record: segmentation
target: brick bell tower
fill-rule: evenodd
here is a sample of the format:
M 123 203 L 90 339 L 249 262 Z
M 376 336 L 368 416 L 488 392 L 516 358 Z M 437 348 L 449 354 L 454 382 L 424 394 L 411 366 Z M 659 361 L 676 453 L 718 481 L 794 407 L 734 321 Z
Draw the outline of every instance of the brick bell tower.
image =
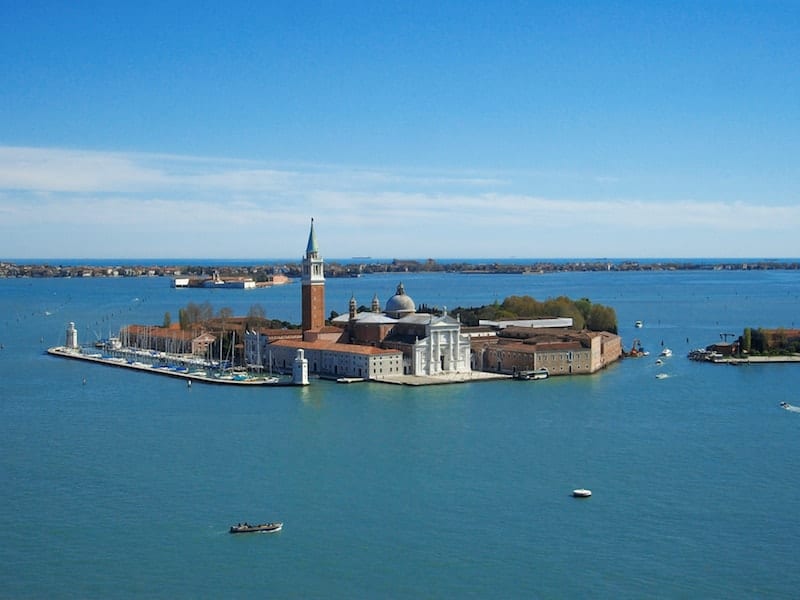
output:
M 312 217 L 310 231 L 305 255 L 302 262 L 303 269 L 302 276 L 302 331 L 319 330 L 325 325 L 325 284 L 323 268 L 323 260 L 319 253 L 314 230 L 314 222 Z

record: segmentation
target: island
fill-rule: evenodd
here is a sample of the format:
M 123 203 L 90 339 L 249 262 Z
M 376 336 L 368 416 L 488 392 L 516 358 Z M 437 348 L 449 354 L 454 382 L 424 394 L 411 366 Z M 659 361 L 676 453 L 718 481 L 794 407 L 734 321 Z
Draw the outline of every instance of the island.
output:
M 721 341 L 689 352 L 688 356 L 691 360 L 721 364 L 731 364 L 731 365 L 800 362 L 800 329 L 790 328 L 777 328 L 771 329 L 746 327 L 738 338 L 735 333 L 720 333 Z
M 478 275 L 506 274 L 539 275 L 564 272 L 675 271 L 703 271 L 800 270 L 800 260 L 728 260 L 686 261 L 676 260 L 652 261 L 629 259 L 584 259 L 554 260 L 524 259 L 503 261 L 457 261 L 393 259 L 363 259 L 348 261 L 331 261 L 326 264 L 326 277 L 358 277 L 375 273 L 438 272 L 454 272 Z M 285 282 L 302 276 L 302 263 L 279 261 L 254 261 L 250 263 L 205 265 L 199 264 L 159 264 L 144 262 L 130 265 L 68 262 L 73 264 L 15 262 L 0 260 L 0 278 L 20 277 L 166 277 L 189 281 L 208 281 L 216 277 L 222 280 L 252 280 L 255 285 Z

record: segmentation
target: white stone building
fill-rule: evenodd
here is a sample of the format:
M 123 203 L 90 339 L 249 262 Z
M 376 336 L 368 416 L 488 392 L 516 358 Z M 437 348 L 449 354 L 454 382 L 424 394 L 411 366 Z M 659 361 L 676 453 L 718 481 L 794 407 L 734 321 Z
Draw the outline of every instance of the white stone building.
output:
M 355 298 L 350 300 L 350 313 L 334 319 L 334 323 L 343 327 L 345 332 L 343 338 L 350 343 L 401 350 L 403 354 L 403 374 L 433 376 L 441 374 L 471 373 L 469 336 L 461 333 L 461 322 L 447 315 L 437 316 L 427 313 L 417 313 L 413 299 L 405 293 L 402 282 L 397 288 L 396 294 L 389 298 L 384 311 L 380 313 L 380 303 L 373 299 L 371 312 L 355 313 Z

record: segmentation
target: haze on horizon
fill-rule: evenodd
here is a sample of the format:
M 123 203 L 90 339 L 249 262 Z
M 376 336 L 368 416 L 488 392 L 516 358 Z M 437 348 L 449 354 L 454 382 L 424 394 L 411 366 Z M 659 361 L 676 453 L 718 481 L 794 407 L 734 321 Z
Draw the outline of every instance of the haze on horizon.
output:
M 800 215 L 800 75 L 795 62 L 800 53 L 800 4 L 793 2 L 673 2 L 663 6 L 629 2 L 527 3 L 412 3 L 312 2 L 119 4 L 29 2 L 6 9 L 0 30 L 0 258 L 48 257 L 183 258 L 283 258 L 302 255 L 312 216 L 323 256 L 392 258 L 785 257 L 796 255 Z

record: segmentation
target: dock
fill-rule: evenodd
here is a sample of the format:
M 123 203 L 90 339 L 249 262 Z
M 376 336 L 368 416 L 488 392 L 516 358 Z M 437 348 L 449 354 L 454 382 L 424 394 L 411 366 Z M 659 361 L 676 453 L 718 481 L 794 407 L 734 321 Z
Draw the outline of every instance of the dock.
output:
M 445 373 L 434 375 L 389 375 L 374 380 L 375 382 L 409 386 L 420 386 L 441 385 L 461 383 L 471 383 L 489 381 L 506 380 L 510 380 L 513 376 L 505 374 L 475 371 L 464 373 Z

